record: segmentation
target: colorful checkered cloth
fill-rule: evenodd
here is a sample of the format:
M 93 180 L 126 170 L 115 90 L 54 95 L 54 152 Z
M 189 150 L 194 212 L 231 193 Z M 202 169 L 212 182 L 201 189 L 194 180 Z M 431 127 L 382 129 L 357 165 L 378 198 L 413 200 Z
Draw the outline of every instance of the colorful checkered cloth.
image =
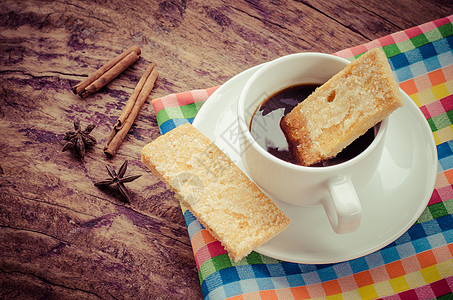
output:
M 399 85 L 421 109 L 431 128 L 437 145 L 438 157 L 438 174 L 434 192 L 426 209 L 417 222 L 404 234 L 393 243 L 374 253 L 349 261 L 333 264 L 308 265 L 279 261 L 254 252 L 238 263 L 231 261 L 223 248 L 184 206 L 183 211 L 196 260 L 202 292 L 206 299 L 291 299 L 317 298 L 340 299 L 374 298 L 395 299 L 418 299 L 449 298 L 453 288 L 453 15 L 386 36 L 362 45 L 341 51 L 335 54 L 352 61 L 370 48 L 381 47 L 386 54 Z M 169 95 L 152 101 L 162 135 L 182 123 L 191 122 L 204 102 L 218 87 Z

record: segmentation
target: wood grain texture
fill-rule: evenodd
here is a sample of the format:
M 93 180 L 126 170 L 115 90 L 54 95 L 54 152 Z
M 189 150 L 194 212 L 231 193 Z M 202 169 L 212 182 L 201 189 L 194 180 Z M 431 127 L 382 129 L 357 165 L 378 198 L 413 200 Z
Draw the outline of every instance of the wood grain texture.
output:
M 0 299 L 200 299 L 202 295 L 189 238 L 180 207 L 173 194 L 140 163 L 140 151 L 144 145 L 159 136 L 155 115 L 148 99 L 114 159 L 107 159 L 102 150 L 109 133 L 140 77 L 151 62 L 156 62 L 160 74 L 150 98 L 188 90 L 219 85 L 243 70 L 286 54 L 303 51 L 319 51 L 329 53 L 364 43 L 381 36 L 451 14 L 453 10 L 451 1 L 392 1 L 388 0 L 320 1 L 311 0 L 233 1 L 170 0 L 104 1 L 68 1 L 6 0 L 0 8 Z M 134 43 L 142 49 L 140 60 L 93 96 L 82 99 L 71 92 L 70 88 Z M 62 152 L 64 132 L 72 130 L 73 119 L 79 119 L 83 127 L 92 124 L 97 125 L 91 134 L 99 141 L 82 162 L 69 152 Z M 93 182 L 106 178 L 105 164 L 109 164 L 118 169 L 124 160 L 129 160 L 128 175 L 143 174 L 140 178 L 126 185 L 132 197 L 131 203 L 124 203 L 116 190 L 106 191 L 94 187 Z

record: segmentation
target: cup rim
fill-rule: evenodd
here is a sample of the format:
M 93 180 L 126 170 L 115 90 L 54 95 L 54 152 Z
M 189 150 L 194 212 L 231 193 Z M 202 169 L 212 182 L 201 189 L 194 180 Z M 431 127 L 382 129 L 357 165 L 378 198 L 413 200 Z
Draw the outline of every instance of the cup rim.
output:
M 257 152 L 274 163 L 294 171 L 307 171 L 319 173 L 327 172 L 340 171 L 358 163 L 366 157 L 380 144 L 383 139 L 388 126 L 388 117 L 382 120 L 378 131 L 374 139 L 370 145 L 358 155 L 344 162 L 335 165 L 320 167 L 316 167 L 299 165 L 288 162 L 276 157 L 268 152 L 258 144 L 252 136 L 249 129 L 249 126 L 246 121 L 244 104 L 248 90 L 252 87 L 255 80 L 264 73 L 280 62 L 293 59 L 298 59 L 301 57 L 309 57 L 318 56 L 339 61 L 344 62 L 346 67 L 350 62 L 349 60 L 330 54 L 314 52 L 303 52 L 286 55 L 268 62 L 262 65 L 246 82 L 240 94 L 237 104 L 237 113 L 239 129 L 247 140 L 249 147 L 253 147 Z M 286 87 L 282 87 L 280 90 L 284 89 Z

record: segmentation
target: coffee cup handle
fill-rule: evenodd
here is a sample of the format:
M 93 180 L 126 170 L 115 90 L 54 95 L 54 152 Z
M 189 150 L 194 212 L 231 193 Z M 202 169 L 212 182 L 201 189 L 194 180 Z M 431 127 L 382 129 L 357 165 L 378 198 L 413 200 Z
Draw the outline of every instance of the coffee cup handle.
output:
M 348 176 L 336 176 L 327 180 L 328 190 L 331 197 L 326 197 L 323 201 L 323 206 L 332 227 L 335 232 L 340 234 L 353 232 L 353 231 L 357 230 L 360 224 L 362 216 L 362 208 L 357 194 L 353 184 Z

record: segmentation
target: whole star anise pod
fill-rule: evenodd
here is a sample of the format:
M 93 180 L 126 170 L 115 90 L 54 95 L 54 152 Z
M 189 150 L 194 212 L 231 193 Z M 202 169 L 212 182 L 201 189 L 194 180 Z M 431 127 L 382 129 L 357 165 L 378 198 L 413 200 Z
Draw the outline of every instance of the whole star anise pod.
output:
M 110 186 L 112 184 L 116 184 L 121 194 L 126 198 L 127 202 L 130 202 L 130 197 L 128 192 L 124 184 L 125 183 L 130 182 L 140 177 L 142 175 L 137 175 L 124 177 L 125 174 L 127 169 L 127 159 L 120 168 L 118 172 L 118 174 L 108 165 L 106 165 L 107 171 L 111 178 L 94 183 L 95 186 L 102 187 Z
M 86 149 L 95 145 L 97 141 L 94 137 L 90 136 L 91 131 L 95 128 L 95 125 L 89 125 L 82 131 L 80 125 L 80 120 L 74 120 L 74 127 L 75 131 L 70 131 L 66 133 L 63 139 L 68 141 L 64 146 L 62 150 L 63 152 L 70 149 L 74 151 L 82 158 L 84 157 Z

